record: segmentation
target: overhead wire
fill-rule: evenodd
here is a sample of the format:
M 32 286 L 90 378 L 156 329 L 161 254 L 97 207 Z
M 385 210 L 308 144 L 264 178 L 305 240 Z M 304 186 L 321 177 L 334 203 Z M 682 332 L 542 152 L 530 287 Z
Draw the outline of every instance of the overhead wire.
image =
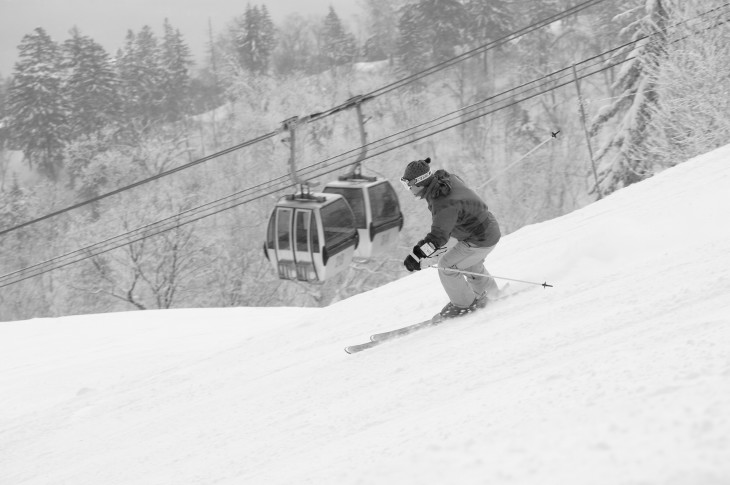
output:
M 7 234 L 14 231 L 60 215 L 118 194 L 151 182 L 219 157 L 240 149 L 260 142 L 278 135 L 278 131 L 274 131 L 220 151 L 155 175 L 97 196 L 22 223 L 12 227 L 0 230 L 0 236 Z
M 547 87 L 547 85 L 554 84 L 556 80 L 550 80 L 543 83 L 534 88 L 529 88 L 535 92 L 518 93 L 507 99 L 505 103 L 497 106 L 497 101 L 491 105 L 473 107 L 467 111 L 458 111 L 443 116 L 452 116 L 433 124 L 438 119 L 419 125 L 418 130 L 401 132 L 399 137 L 389 141 L 385 139 L 380 140 L 383 144 L 372 150 L 368 150 L 368 153 L 362 160 L 378 156 L 406 145 L 411 144 L 426 138 L 513 106 L 572 83 L 572 79 L 556 85 Z M 346 161 L 327 170 L 309 174 L 309 178 L 302 174 L 305 180 L 313 179 L 358 163 L 358 161 Z M 615 63 L 607 65 L 587 74 L 581 74 L 579 80 L 602 71 L 607 70 L 632 59 L 627 58 Z M 345 158 L 353 158 L 357 155 L 353 153 Z
M 493 48 L 498 47 L 541 28 L 554 22 L 573 15 L 583 10 L 603 2 L 604 0 L 588 0 L 582 3 L 529 25 L 492 42 L 485 44 L 416 73 L 389 84 L 357 98 L 364 99 L 371 99 L 405 86 Z M 278 129 L 255 138 L 147 178 L 74 204 L 5 229 L 0 229 L 0 236 L 63 214 L 173 174 L 276 136 L 280 133 L 282 129 Z M 310 123 L 352 107 L 352 99 L 322 112 L 311 114 L 300 119 L 299 123 Z
M 368 143 L 366 147 L 375 146 L 375 153 L 369 150 L 365 158 L 352 162 L 346 160 L 358 157 L 362 146 L 303 168 L 299 171 L 309 180 L 331 173 L 369 158 L 377 156 L 464 124 L 570 84 L 573 80 L 566 80 L 559 84 L 554 83 L 569 76 L 564 72 L 573 68 L 563 68 L 542 77 L 447 114 L 376 141 Z M 289 175 L 285 174 L 276 178 L 180 213 L 105 240 L 28 267 L 0 276 L 0 288 L 85 260 L 162 233 L 279 192 L 296 185 L 289 180 Z M 654 34 L 650 34 L 576 63 L 576 68 L 581 65 L 578 78 L 583 79 L 634 59 L 634 57 L 627 57 L 620 61 L 606 63 L 596 69 L 606 55 L 642 41 Z M 457 114 L 462 117 L 459 121 L 427 133 L 425 126 L 436 121 Z M 530 93 L 512 93 L 531 84 L 543 81 L 538 86 L 545 89 Z M 512 92 L 511 101 L 504 105 L 496 106 L 495 99 Z M 420 136 L 412 139 L 413 133 L 407 133 L 418 127 Z M 398 143 L 392 147 L 385 141 L 395 136 L 400 136 L 391 143 Z M 548 79 L 558 73 L 564 73 L 556 79 Z M 436 123 L 437 127 L 454 119 Z M 483 105 L 488 101 L 492 101 L 492 105 Z M 484 111 L 484 107 L 491 107 L 489 111 Z M 336 161 L 338 157 L 344 157 L 344 160 Z M 465 113 L 470 118 L 462 118 Z M 377 146 L 380 142 L 384 146 Z
M 295 186 L 286 174 L 266 182 L 207 203 L 172 216 L 121 234 L 34 265 L 0 276 L 0 288 L 76 263 L 165 232 L 273 194 Z M 431 133 L 422 134 L 417 138 L 408 140 L 407 129 L 399 133 L 400 137 L 393 142 L 398 144 L 391 146 L 376 146 L 376 153 L 368 153 L 364 159 L 375 157 L 454 127 L 514 105 L 567 84 L 567 82 L 557 86 L 534 93 L 524 98 L 517 99 L 507 104 L 460 121 Z M 359 149 L 345 152 L 345 161 L 334 166 L 331 158 L 303 168 L 309 180 L 340 170 L 357 162 L 348 162 L 347 158 L 354 158 L 358 156 Z M 370 143 L 366 146 L 377 145 L 390 137 L 385 138 Z M 613 64 L 600 69 L 606 70 L 617 64 Z M 312 170 L 323 165 L 324 169 Z M 424 123 L 415 128 L 423 128 Z
M 497 94 L 486 99 L 443 115 L 434 119 L 373 142 L 366 146 L 370 147 L 378 143 L 385 143 L 388 138 L 404 135 L 400 138 L 411 136 L 414 129 L 419 128 L 420 133 L 424 131 L 437 120 L 449 118 L 437 124 L 441 124 L 451 121 L 456 116 L 471 115 L 498 102 L 508 94 L 513 98 L 517 96 L 516 92 L 532 84 L 543 82 L 537 88 L 565 79 L 562 83 L 555 85 L 553 90 L 574 82 L 571 65 L 537 79 L 536 79 Z M 716 8 L 669 26 L 659 32 L 642 36 L 579 62 L 575 64 L 576 68 L 585 63 L 592 62 L 594 64 L 580 68 L 578 79 L 580 80 L 633 59 L 635 57 L 628 57 L 616 62 L 601 60 L 608 55 L 612 55 L 628 47 L 639 43 L 666 30 L 711 14 L 724 7 L 730 6 L 730 2 L 720 7 Z M 430 136 L 463 123 L 467 122 L 543 94 L 548 91 L 540 91 L 529 96 L 521 98 L 504 106 L 476 115 L 426 135 Z M 361 149 L 357 148 L 300 170 L 299 176 L 305 176 L 308 168 L 318 166 L 324 163 L 331 163 L 336 158 L 344 156 L 350 158 L 356 157 Z M 375 157 L 391 150 L 389 149 L 373 152 L 368 148 L 368 154 L 364 159 Z M 605 67 L 586 73 L 584 72 L 606 61 Z M 335 171 L 358 162 L 355 161 L 344 165 L 339 165 L 331 171 Z M 318 172 L 310 178 L 317 178 L 322 173 Z M 561 73 L 562 75 L 554 79 L 547 79 Z M 488 101 L 494 101 L 491 105 L 483 105 Z M 710 21 L 713 19 L 706 19 L 703 21 Z M 398 148 L 403 145 L 399 145 L 393 148 Z M 426 137 L 422 135 L 419 139 Z
M 553 23 L 576 14 L 590 7 L 600 4 L 606 0 L 588 0 L 522 28 L 495 40 L 477 47 L 418 72 L 410 75 L 365 94 L 364 97 L 376 97 L 415 82 L 434 73 L 444 70 L 456 64 L 487 51 L 501 46 Z M 321 113 L 310 116 L 313 120 L 336 113 L 346 107 L 346 103 Z

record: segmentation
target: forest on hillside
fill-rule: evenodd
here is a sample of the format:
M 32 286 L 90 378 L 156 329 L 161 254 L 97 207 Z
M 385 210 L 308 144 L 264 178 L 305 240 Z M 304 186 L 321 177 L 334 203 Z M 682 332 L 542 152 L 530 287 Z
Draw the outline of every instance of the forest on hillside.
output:
M 396 183 L 408 161 L 431 157 L 435 166 L 460 175 L 481 194 L 499 221 L 503 234 L 567 213 L 684 160 L 730 142 L 730 4 L 720 0 L 398 0 L 362 0 L 362 39 L 349 30 L 332 7 L 323 19 L 292 15 L 276 26 L 264 5 L 249 5 L 220 32 L 211 32 L 206 61 L 195 66 L 183 35 L 168 20 L 128 33 L 114 54 L 71 25 L 68 39 L 54 40 L 40 27 L 23 37 L 14 71 L 0 86 L 0 320 L 141 309 L 244 306 L 323 306 L 405 276 L 402 259 L 431 226 L 427 208 Z M 353 155 L 368 149 L 361 171 L 393 182 L 405 217 L 397 252 L 388 257 L 354 263 L 349 270 L 320 285 L 278 280 L 261 251 L 269 214 L 280 196 L 294 190 L 289 179 L 290 135 L 283 122 L 297 116 L 295 161 L 313 188 L 352 169 Z M 8 176 L 11 161 L 17 154 L 33 177 L 30 184 Z M 363 146 L 353 98 L 365 114 L 367 143 Z

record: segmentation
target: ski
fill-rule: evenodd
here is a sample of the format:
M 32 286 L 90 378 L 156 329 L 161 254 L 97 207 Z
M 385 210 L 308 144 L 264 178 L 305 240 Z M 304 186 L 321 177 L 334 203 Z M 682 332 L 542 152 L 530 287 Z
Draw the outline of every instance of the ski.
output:
M 445 321 L 469 315 L 481 309 L 476 309 L 460 316 L 445 318 L 438 314 L 431 318 L 414 324 L 388 331 L 371 335 L 369 342 L 345 347 L 345 351 L 349 354 L 351 354 L 375 347 L 392 339 L 404 336 L 422 329 L 441 324 Z M 522 293 L 522 291 L 511 292 L 508 283 L 500 292 L 499 297 L 489 300 L 492 304 L 518 294 Z
M 373 341 L 378 341 L 387 340 L 396 337 L 403 336 L 421 329 L 424 328 L 437 325 L 443 322 L 443 318 L 440 314 L 436 314 L 431 318 L 418 323 L 409 325 L 404 327 L 384 332 L 371 335 L 370 340 Z
M 365 343 L 345 347 L 345 351 L 349 354 L 351 354 L 359 352 L 376 346 L 385 342 L 385 339 L 380 341 L 369 341 Z
M 390 331 L 372 335 L 370 341 L 360 344 L 345 347 L 345 351 L 349 354 L 351 354 L 371 348 L 381 344 L 391 339 L 407 335 L 423 328 L 437 325 L 443 321 L 443 319 L 440 314 L 436 314 L 435 316 L 426 320 Z

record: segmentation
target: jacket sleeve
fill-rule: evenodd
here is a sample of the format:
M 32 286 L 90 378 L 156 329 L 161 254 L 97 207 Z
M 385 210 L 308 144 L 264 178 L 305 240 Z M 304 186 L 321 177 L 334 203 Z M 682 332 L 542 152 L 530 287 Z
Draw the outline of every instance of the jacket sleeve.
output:
M 447 243 L 456 224 L 458 217 L 459 211 L 457 206 L 453 204 L 450 204 L 438 207 L 434 207 L 431 230 L 424 239 L 432 243 L 438 248 L 443 246 Z

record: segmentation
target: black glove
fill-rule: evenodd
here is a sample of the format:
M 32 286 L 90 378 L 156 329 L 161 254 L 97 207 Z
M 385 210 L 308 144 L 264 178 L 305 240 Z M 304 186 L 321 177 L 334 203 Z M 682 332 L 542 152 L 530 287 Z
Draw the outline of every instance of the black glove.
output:
M 414 255 L 420 259 L 425 259 L 432 255 L 435 250 L 435 246 L 428 241 L 424 239 L 425 240 L 421 240 L 414 246 L 412 251 Z M 433 249 L 427 254 L 420 248 L 426 244 L 430 244 Z
M 405 259 L 404 261 L 404 265 L 409 272 L 411 272 L 421 270 L 420 262 L 415 259 L 412 255 L 408 255 Z

